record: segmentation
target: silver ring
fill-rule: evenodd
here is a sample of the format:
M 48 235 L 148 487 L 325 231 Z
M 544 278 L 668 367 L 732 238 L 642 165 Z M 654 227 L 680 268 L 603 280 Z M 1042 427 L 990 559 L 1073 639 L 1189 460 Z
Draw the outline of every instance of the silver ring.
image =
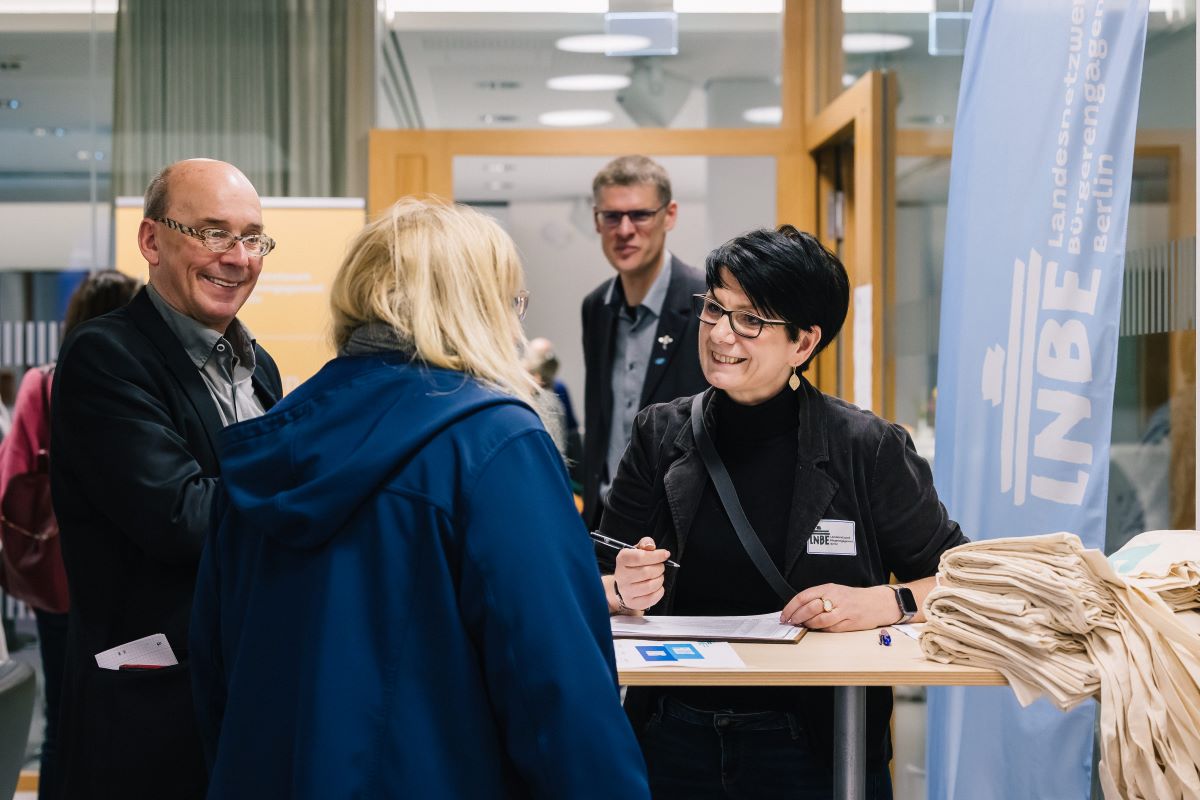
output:
M 833 603 L 830 599 L 826 598 L 821 598 L 822 605 L 823 611 L 827 613 L 833 611 L 835 607 Z

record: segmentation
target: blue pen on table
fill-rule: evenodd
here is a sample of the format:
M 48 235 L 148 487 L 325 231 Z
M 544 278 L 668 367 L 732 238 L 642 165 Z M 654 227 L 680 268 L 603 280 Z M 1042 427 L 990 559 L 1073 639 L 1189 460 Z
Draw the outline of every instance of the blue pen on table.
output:
M 884 628 L 879 630 L 878 638 L 879 644 L 883 646 L 891 646 L 892 640 L 890 633 L 887 628 Z
M 621 541 L 606 536 L 598 532 L 592 531 L 588 534 L 593 540 L 602 545 L 615 549 L 639 549 L 639 548 Z M 679 564 L 668 559 L 665 564 L 672 567 L 679 567 Z

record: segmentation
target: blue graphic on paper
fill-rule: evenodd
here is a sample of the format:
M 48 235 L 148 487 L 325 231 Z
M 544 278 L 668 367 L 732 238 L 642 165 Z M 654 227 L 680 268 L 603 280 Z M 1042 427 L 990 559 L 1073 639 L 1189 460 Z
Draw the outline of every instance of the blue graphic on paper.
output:
M 664 645 L 638 645 L 635 648 L 642 657 L 644 661 L 650 662 L 677 661 L 677 657 Z
M 954 138 L 947 223 L 939 357 L 935 479 L 942 500 L 972 540 L 1066 531 L 1078 534 L 1086 546 L 1101 547 L 1104 539 L 1113 390 L 1132 159 L 1148 0 L 976 0 L 970 24 Z M 929 799 L 1089 798 L 1094 708 L 1091 702 L 1064 715 L 1044 700 L 1022 710 L 1009 689 L 954 688 L 929 691 L 928 794 Z
M 691 643 L 673 643 L 667 645 L 667 649 L 677 660 L 704 659 L 704 655 L 700 653 L 695 644 Z

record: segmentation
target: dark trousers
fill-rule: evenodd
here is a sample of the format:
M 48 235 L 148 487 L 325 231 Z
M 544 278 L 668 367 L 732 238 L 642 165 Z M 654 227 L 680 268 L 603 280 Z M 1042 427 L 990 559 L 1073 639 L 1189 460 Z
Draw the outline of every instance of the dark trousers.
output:
M 701 711 L 665 696 L 639 737 L 647 765 L 652 793 L 655 800 L 700 800 L 711 798 L 826 800 L 833 795 L 832 763 L 813 755 L 797 715 L 772 711 L 740 714 Z M 867 771 L 867 796 L 876 800 L 892 800 L 890 776 L 886 766 Z
M 53 787 L 57 774 L 55 770 L 55 756 L 57 749 L 58 719 L 65 663 L 68 617 L 66 613 L 59 614 L 35 609 L 35 613 L 44 680 L 44 707 L 45 715 L 44 736 L 40 755 L 39 799 L 56 797 Z

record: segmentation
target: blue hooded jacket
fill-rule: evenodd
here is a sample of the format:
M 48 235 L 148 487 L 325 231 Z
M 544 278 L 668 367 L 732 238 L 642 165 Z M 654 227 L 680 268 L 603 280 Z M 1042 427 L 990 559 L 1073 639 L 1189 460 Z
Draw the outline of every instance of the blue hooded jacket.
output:
M 644 761 L 619 701 L 607 608 L 590 540 L 572 503 L 565 469 L 549 436 L 530 408 L 457 373 L 420 366 L 395 353 L 336 358 L 265 416 L 225 429 L 221 445 L 224 500 L 200 566 L 189 637 L 199 726 L 211 770 L 210 798 L 563 797 L 648 798 Z

